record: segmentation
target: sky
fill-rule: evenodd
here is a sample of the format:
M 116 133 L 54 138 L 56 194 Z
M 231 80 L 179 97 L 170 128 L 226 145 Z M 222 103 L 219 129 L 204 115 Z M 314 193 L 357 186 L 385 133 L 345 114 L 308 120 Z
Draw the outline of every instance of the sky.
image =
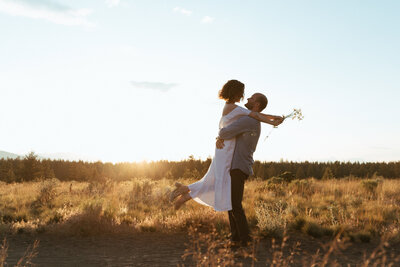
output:
M 87 159 L 111 162 L 121 162 L 186 159 L 190 155 L 202 159 L 213 156 L 216 136 L 224 102 L 218 98 L 218 92 L 229 79 L 237 79 L 245 83 L 245 99 L 256 92 L 264 93 L 270 101 L 264 113 L 278 115 L 288 114 L 295 108 L 302 110 L 304 121 L 287 120 L 266 138 L 272 127 L 264 124 L 254 159 L 264 161 L 400 161 L 400 77 L 400 1 L 342 0 L 330 1 L 304 0 L 271 1 L 267 0 L 242 1 L 234 0 L 204 1 L 88 0 L 0 0 L 0 150 L 22 154 L 32 151 L 41 154 L 68 153 Z

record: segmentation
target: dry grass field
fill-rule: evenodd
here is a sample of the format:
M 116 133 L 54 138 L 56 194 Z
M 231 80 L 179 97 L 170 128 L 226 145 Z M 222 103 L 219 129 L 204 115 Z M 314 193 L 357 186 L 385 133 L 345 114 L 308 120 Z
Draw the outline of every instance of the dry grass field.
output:
M 63 237 L 95 237 L 101 235 L 142 235 L 150 232 L 164 235 L 190 233 L 188 238 L 203 240 L 203 245 L 218 248 L 214 258 L 219 262 L 218 253 L 225 253 L 222 258 L 226 265 L 233 265 L 222 248 L 214 244 L 227 238 L 229 232 L 227 214 L 214 212 L 211 208 L 202 206 L 192 201 L 185 204 L 179 211 L 175 211 L 168 198 L 173 186 L 174 181 L 167 179 L 152 180 L 143 178 L 122 182 L 106 181 L 94 183 L 61 182 L 55 179 L 38 182 L 0 184 L 0 229 L 2 236 L 10 236 L 43 234 Z M 277 177 L 265 181 L 257 179 L 246 181 L 244 207 L 255 239 L 271 241 L 273 237 L 283 243 L 291 236 L 302 236 L 302 239 L 322 240 L 333 245 L 338 240 L 359 244 L 369 243 L 378 244 L 381 239 L 396 245 L 400 239 L 400 180 L 389 180 L 378 177 L 367 179 L 348 178 L 327 180 L 306 179 L 302 180 L 287 180 Z M 191 255 L 194 262 L 200 263 L 202 258 L 196 258 L 194 254 L 187 251 L 186 255 Z M 198 256 L 202 253 L 192 243 L 192 252 L 196 250 Z M 187 179 L 178 181 L 188 184 L 195 180 Z M 288 263 L 282 262 L 276 266 L 292 266 Z M 214 234 L 213 239 L 208 234 L 210 228 Z M 287 246 L 294 248 L 297 241 Z

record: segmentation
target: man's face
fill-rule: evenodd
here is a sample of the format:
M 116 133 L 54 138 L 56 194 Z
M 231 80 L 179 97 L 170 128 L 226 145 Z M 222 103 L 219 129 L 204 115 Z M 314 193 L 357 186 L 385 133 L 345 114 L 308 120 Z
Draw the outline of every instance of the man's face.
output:
M 250 110 L 252 110 L 257 104 L 258 106 L 257 98 L 257 94 L 253 94 L 250 98 L 247 99 L 248 102 L 244 105 Z

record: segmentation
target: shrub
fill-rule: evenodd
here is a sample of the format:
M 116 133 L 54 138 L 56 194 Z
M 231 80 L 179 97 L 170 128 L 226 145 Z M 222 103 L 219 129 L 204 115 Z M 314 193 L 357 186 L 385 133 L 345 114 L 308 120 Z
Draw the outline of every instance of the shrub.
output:
M 295 230 L 301 231 L 301 230 L 305 224 L 306 223 L 306 219 L 305 218 L 301 216 L 297 216 L 289 225 L 289 228 Z
M 295 179 L 295 175 L 292 172 L 286 171 L 285 172 L 279 175 L 279 178 L 283 179 L 283 181 L 288 183 Z
M 52 206 L 52 203 L 54 199 L 55 199 L 57 195 L 56 190 L 56 186 L 57 188 L 59 182 L 58 180 L 54 178 L 54 179 L 45 180 L 42 184 L 39 195 L 37 199 L 38 202 L 43 206 Z
M 284 179 L 280 177 L 276 177 L 274 176 L 267 180 L 267 184 L 282 184 L 286 181 Z
M 324 236 L 333 236 L 335 231 L 332 229 L 328 227 L 324 227 L 321 225 L 313 221 L 309 220 L 308 220 L 302 216 L 297 216 L 289 225 L 289 229 L 300 231 L 311 236 L 318 238 Z
M 334 233 L 335 232 L 331 229 L 327 227 L 323 227 L 323 226 L 315 222 L 311 221 L 306 221 L 302 228 L 302 231 L 307 234 L 314 237 L 318 238 L 324 236 L 332 236 Z
M 116 219 L 114 215 L 104 211 L 102 204 L 95 203 L 93 204 L 89 204 L 84 207 L 82 213 L 72 216 L 65 220 L 58 230 L 63 230 L 64 233 L 75 234 L 85 236 L 95 235 L 100 234 L 114 232 L 117 223 Z
M 350 240 L 354 242 L 358 242 L 369 243 L 372 237 L 372 234 L 370 232 L 364 231 L 360 231 L 358 232 L 349 234 Z
M 115 184 L 111 179 L 104 178 L 95 181 L 91 181 L 88 186 L 86 190 L 89 195 L 104 195 L 104 194 L 112 192 L 114 188 Z
M 53 202 L 57 195 L 56 189 L 59 183 L 59 182 L 55 177 L 54 179 L 50 179 L 46 180 L 41 183 L 41 187 L 38 195 L 31 205 L 33 213 L 35 214 L 39 214 L 44 211 L 45 208 L 53 208 L 54 206 Z
M 286 213 L 287 203 L 281 201 L 273 202 L 259 201 L 256 205 L 255 209 L 256 217 L 258 222 L 257 225 L 259 228 L 262 235 L 267 236 L 282 236 L 283 230 L 286 226 L 287 222 Z
M 142 183 L 134 183 L 134 184 L 130 193 L 129 194 L 129 198 L 128 203 L 129 209 L 136 209 L 140 206 L 147 205 L 147 206 L 151 204 L 154 200 L 152 196 L 153 192 L 153 187 L 154 187 L 153 183 L 149 181 L 146 181 Z
M 289 189 L 292 193 L 301 195 L 301 196 L 305 197 L 309 197 L 313 195 L 315 190 L 312 180 L 303 180 L 305 179 L 300 180 L 296 179 L 297 180 L 293 180 L 289 185 Z
M 377 191 L 378 186 L 382 184 L 382 180 L 378 178 L 379 179 L 369 179 L 363 180 L 361 181 L 361 185 L 366 192 L 374 195 L 378 192 Z

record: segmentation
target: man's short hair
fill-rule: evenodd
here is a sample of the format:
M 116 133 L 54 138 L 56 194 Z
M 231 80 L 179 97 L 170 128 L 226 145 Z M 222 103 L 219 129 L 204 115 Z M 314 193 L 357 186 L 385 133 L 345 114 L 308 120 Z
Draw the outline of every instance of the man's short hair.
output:
M 259 112 L 263 111 L 266 107 L 268 103 L 268 99 L 267 98 L 264 94 L 258 93 L 257 92 L 256 99 L 256 100 L 259 104 Z

